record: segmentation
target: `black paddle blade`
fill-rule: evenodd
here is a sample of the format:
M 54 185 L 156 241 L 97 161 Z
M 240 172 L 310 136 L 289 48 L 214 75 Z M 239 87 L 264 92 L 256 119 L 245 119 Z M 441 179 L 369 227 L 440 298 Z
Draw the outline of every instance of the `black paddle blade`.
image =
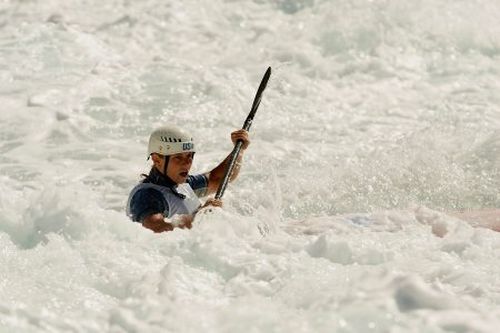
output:
M 254 99 L 252 105 L 251 110 L 244 124 L 243 129 L 248 130 L 249 130 L 250 127 L 254 116 L 260 104 L 264 90 L 265 90 L 271 74 L 271 67 L 268 67 L 262 79 Z
M 223 195 L 228 184 L 230 174 L 231 174 L 240 151 L 243 142 L 239 139 L 230 155 L 230 159 L 225 171 L 224 177 L 220 184 L 215 197 L 216 199 L 220 199 Z M 253 118 L 257 110 L 261 100 L 262 94 L 266 87 L 271 74 L 271 67 L 268 67 L 260 84 L 253 102 L 251 110 L 244 124 L 243 129 L 249 130 L 253 120 Z

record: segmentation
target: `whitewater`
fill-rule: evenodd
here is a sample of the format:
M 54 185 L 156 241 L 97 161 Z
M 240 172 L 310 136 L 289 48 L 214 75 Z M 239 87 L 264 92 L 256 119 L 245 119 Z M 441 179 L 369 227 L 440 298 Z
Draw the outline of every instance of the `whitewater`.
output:
M 485 211 L 493 219 L 500 219 L 500 3 L 496 0 L 457 1 L 453 0 L 217 0 L 211 1 L 107 0 L 1 0 L 0 13 L 0 332 L 497 332 L 500 324 L 500 233 L 481 226 Z M 155 234 L 125 216 L 126 196 L 151 165 L 146 157 L 148 135 L 157 125 L 174 124 L 192 133 L 197 145 L 192 174 L 209 171 L 231 152 L 230 132 L 242 126 L 261 78 L 268 65 L 274 70 L 251 129 L 251 145 L 246 151 L 240 176 L 224 193 L 224 208 L 198 214 L 191 229 Z

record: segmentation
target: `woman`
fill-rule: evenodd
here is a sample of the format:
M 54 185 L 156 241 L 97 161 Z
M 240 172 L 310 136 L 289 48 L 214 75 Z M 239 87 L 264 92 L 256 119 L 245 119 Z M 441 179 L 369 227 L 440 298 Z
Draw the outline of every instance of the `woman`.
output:
M 190 228 L 195 215 L 199 209 L 208 206 L 222 206 L 222 201 L 214 199 L 208 199 L 202 207 L 199 198 L 216 192 L 223 178 L 229 160 L 229 156 L 210 172 L 196 175 L 189 175 L 195 152 L 195 145 L 191 136 L 187 133 L 173 126 L 163 126 L 153 131 L 150 137 L 148 147 L 148 155 L 152 160 L 153 164 L 149 175 L 144 175 L 145 179 L 133 188 L 129 196 L 127 207 L 127 213 L 132 220 L 157 233 L 173 230 L 175 227 Z M 238 130 L 231 133 L 231 139 L 234 145 L 240 139 L 243 143 L 241 150 L 230 178 L 231 182 L 238 176 L 243 154 L 250 143 L 247 130 Z

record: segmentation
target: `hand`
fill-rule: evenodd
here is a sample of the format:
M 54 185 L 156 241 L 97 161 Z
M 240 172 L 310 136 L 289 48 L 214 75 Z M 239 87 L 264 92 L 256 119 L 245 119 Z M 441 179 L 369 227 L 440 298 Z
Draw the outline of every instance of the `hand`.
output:
M 148 216 L 143 220 L 142 225 L 142 226 L 151 230 L 155 232 L 155 233 L 159 233 L 167 231 L 170 231 L 174 229 L 173 225 L 165 222 L 163 214 L 159 213 L 155 214 L 153 214 Z
M 191 229 L 192 225 L 193 217 L 192 215 L 174 215 L 174 217 L 170 219 L 166 219 L 161 213 L 157 213 L 146 217 L 142 223 L 143 227 L 147 228 L 157 233 L 171 231 L 175 228 L 178 227 L 182 229 L 186 228 Z
M 222 207 L 223 205 L 223 204 L 222 200 L 213 198 L 209 198 L 201 208 L 205 208 L 209 206 L 218 207 Z
M 248 131 L 244 130 L 245 129 L 241 129 L 231 133 L 231 140 L 235 146 L 238 140 L 242 140 L 243 141 L 242 150 L 246 150 L 250 143 Z
M 182 228 L 182 229 L 186 228 L 191 229 L 192 225 L 192 222 L 194 218 L 193 215 L 185 214 L 174 214 L 174 215 L 168 218 L 164 218 L 165 223 L 172 225 L 175 228 Z
M 186 228 L 191 229 L 192 227 L 192 223 L 194 218 L 193 215 L 181 215 L 181 218 L 182 224 L 178 226 L 183 229 Z
M 223 205 L 222 200 L 213 198 L 210 198 L 199 208 L 198 212 L 205 214 L 207 212 L 212 212 L 212 208 L 206 208 L 210 206 L 215 207 L 222 207 Z

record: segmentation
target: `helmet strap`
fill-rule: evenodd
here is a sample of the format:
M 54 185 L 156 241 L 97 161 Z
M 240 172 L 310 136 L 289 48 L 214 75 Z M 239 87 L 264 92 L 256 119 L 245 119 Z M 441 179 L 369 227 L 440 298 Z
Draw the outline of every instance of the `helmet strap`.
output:
M 159 170 L 159 168 L 154 167 L 160 175 L 160 177 L 164 177 L 167 182 L 168 186 L 167 184 L 168 187 L 173 187 L 177 185 L 167 174 L 168 165 L 169 161 L 169 155 L 160 155 L 163 156 L 165 163 L 162 171 Z
M 170 156 L 168 155 L 164 155 L 164 159 L 165 161 L 163 170 L 163 174 L 168 181 L 174 184 L 176 183 L 168 176 L 167 171 L 169 160 Z
M 163 173 L 165 177 L 169 177 L 167 175 L 167 170 L 169 159 L 169 155 L 164 155 L 164 164 Z
M 176 184 L 167 174 L 167 169 L 169 161 L 169 155 L 165 155 L 164 157 L 165 161 L 163 172 L 164 176 L 167 180 L 169 182 L 172 184 Z M 174 194 L 182 199 L 185 199 L 185 195 L 182 194 L 176 191 L 175 185 L 171 185 L 173 186 L 169 186 L 170 188 Z

